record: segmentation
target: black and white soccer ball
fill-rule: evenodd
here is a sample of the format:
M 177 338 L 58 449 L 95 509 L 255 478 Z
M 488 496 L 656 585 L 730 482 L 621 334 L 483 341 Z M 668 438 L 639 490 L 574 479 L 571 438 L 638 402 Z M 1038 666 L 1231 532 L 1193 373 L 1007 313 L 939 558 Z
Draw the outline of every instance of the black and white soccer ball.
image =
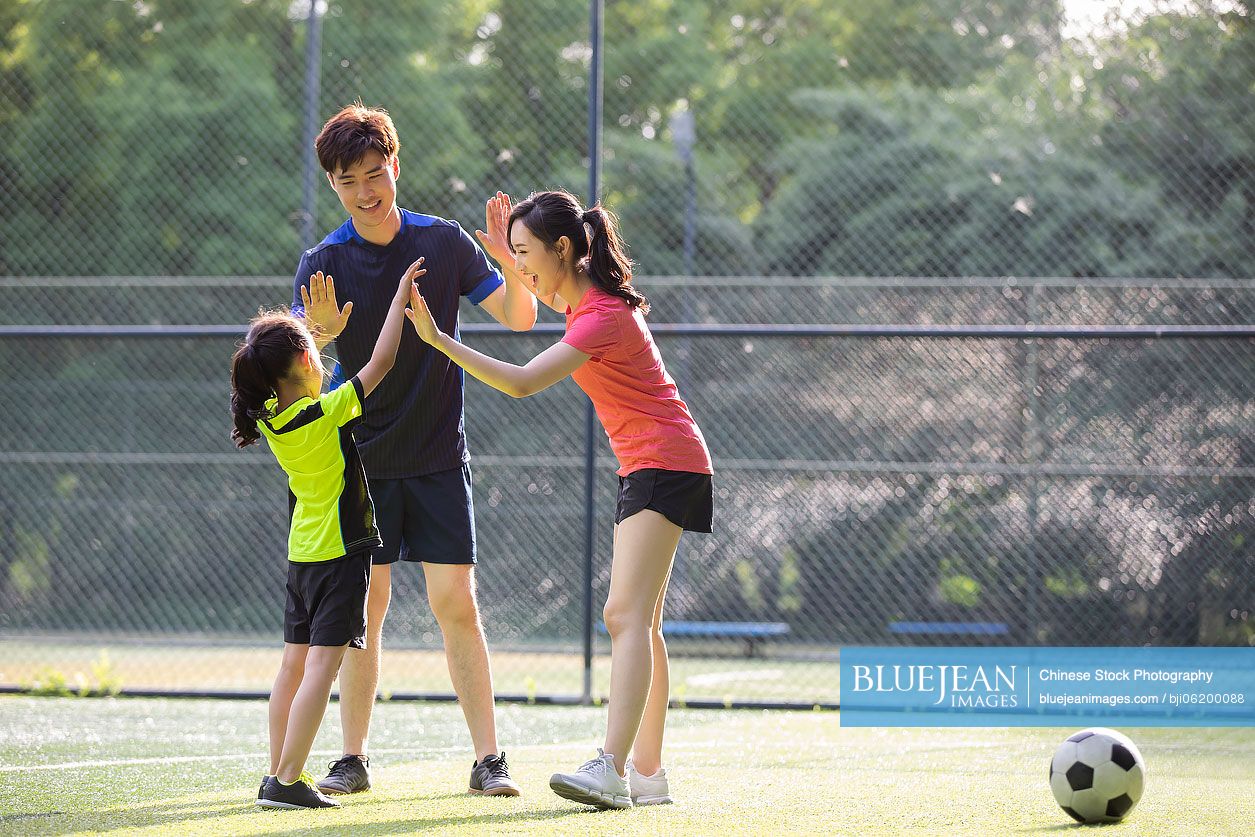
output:
M 1124 818 L 1134 807 L 1142 795 L 1145 772 L 1144 760 L 1135 744 L 1126 736 L 1112 729 L 1096 727 L 1080 731 L 1067 738 L 1056 750 L 1050 766 L 1050 784 L 1055 799 L 1067 814 L 1082 823 L 1116 822 Z

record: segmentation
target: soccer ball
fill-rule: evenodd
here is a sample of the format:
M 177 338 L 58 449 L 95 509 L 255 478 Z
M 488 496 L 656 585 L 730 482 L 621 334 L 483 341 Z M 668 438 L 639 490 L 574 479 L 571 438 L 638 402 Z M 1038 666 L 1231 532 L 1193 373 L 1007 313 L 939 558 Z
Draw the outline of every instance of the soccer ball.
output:
M 1118 822 L 1131 811 L 1142 795 L 1145 770 L 1144 761 L 1135 744 L 1125 735 L 1112 729 L 1097 727 L 1083 730 L 1068 737 L 1056 750 L 1050 766 L 1050 784 L 1055 799 L 1067 814 L 1081 823 Z

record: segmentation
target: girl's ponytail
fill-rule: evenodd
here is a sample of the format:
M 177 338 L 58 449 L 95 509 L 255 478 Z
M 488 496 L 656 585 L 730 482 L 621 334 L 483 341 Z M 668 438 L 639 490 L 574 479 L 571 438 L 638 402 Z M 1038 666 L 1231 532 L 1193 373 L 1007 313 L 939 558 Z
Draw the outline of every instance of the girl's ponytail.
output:
M 312 337 L 302 321 L 285 312 L 262 312 L 252 322 L 244 344 L 239 347 L 232 358 L 230 405 L 233 423 L 231 437 L 238 448 L 244 448 L 260 439 L 258 422 L 269 417 L 264 404 L 275 395 L 279 380 L 287 377 L 296 358 L 303 353 L 317 351 Z
M 257 441 L 260 437 L 258 423 L 264 416 L 264 403 L 273 395 L 273 390 L 267 385 L 264 372 L 252 345 L 246 342 L 235 354 L 232 361 L 231 390 L 231 410 L 233 422 L 231 437 L 238 448 L 243 448 Z

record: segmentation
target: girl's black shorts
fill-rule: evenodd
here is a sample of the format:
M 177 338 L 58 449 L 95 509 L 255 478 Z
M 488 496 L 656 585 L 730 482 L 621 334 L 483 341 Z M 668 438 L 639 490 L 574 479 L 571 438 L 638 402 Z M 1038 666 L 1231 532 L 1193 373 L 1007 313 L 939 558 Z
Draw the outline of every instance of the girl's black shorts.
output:
M 619 489 L 615 519 L 616 524 L 645 509 L 656 511 L 684 530 L 711 534 L 713 523 L 713 484 L 711 475 L 707 474 L 657 469 L 642 469 L 619 478 Z
M 328 646 L 347 645 L 359 649 L 366 648 L 366 606 L 371 564 L 369 551 L 364 551 L 328 561 L 303 563 L 289 562 L 284 628 L 284 640 L 288 643 Z

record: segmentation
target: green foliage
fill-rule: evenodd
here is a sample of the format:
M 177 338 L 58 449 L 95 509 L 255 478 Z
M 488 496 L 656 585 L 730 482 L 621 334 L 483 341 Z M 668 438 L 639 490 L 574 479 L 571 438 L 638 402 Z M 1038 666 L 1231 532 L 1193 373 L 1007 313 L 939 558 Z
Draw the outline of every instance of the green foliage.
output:
M 1255 38 L 1247 4 L 1155 13 L 1085 41 L 1064 39 L 1059 0 L 985 4 L 954 0 L 886 4 L 820 0 L 753 0 L 737 5 L 651 1 L 608 3 L 605 22 L 605 196 L 620 214 L 641 271 L 658 275 L 683 271 L 685 177 L 667 124 L 685 108 L 696 115 L 698 274 L 1057 275 L 1241 276 L 1253 273 Z M 301 184 L 306 22 L 300 6 L 279 0 L 223 3 L 159 0 L 141 4 L 35 0 L 0 4 L 0 180 L 11 199 L 0 210 L 6 237 L 28 246 L 3 248 L 0 274 L 287 274 L 295 261 Z M 585 8 L 557 0 L 406 0 L 381 6 L 332 3 L 322 23 L 321 118 L 357 98 L 391 110 L 403 140 L 400 198 L 407 206 L 479 225 L 484 198 L 498 188 L 517 193 L 558 186 L 586 192 L 588 27 Z M 337 226 L 343 211 L 318 178 L 318 232 Z
M 91 664 L 91 678 L 79 671 L 71 678 L 62 672 L 49 666 L 42 669 L 28 682 L 21 684 L 21 689 L 30 695 L 64 697 L 88 697 L 115 696 L 121 692 L 122 686 L 121 681 L 114 669 L 107 651 L 102 649 L 96 661 Z
M 296 146 L 297 102 L 285 91 L 275 62 L 292 66 L 295 43 L 285 3 L 209 4 L 186 2 L 82 4 L 49 0 L 30 4 L 31 23 L 22 29 L 17 55 L 29 81 L 29 99 L 21 120 L 15 118 L 1 137 L 18 193 L 36 197 L 12 207 L 7 223 L 16 241 L 45 242 L 49 230 L 73 231 L 73 247 L 32 246 L 6 249 L 2 271 L 23 274 L 230 274 L 278 271 L 298 245 L 289 220 L 300 199 L 294 178 L 300 169 Z M 32 137 L 49 137 L 51 144 L 31 143 Z
M 761 613 L 765 606 L 765 601 L 761 592 L 757 574 L 758 570 L 756 565 L 744 560 L 737 563 L 735 567 L 735 574 L 737 579 L 741 599 L 751 613 Z
M 29 601 L 36 596 L 47 592 L 50 588 L 50 555 L 47 541 L 37 534 L 18 528 L 14 556 L 9 560 L 7 568 L 7 596 L 18 602 Z
M 1063 598 L 1078 598 L 1085 595 L 1089 590 L 1089 585 L 1084 577 L 1076 568 L 1064 567 L 1059 573 L 1048 575 L 1043 579 L 1044 586 L 1051 594 Z
M 792 615 L 800 611 L 804 598 L 803 580 L 799 567 L 799 560 L 795 551 L 789 547 L 782 552 L 778 586 L 776 597 L 776 607 L 781 615 Z
M 32 680 L 27 683 L 22 684 L 22 690 L 32 695 L 68 697 L 74 694 L 70 689 L 64 674 L 50 668 L 45 668 L 40 670 Z
M 120 694 L 122 686 L 121 680 L 116 672 L 107 651 L 102 649 L 98 658 L 91 666 L 91 671 L 95 684 L 90 693 L 95 695 L 112 696 Z M 80 696 L 87 696 L 85 692 L 80 692 Z
M 981 601 L 981 585 L 977 580 L 968 575 L 956 571 L 956 567 L 963 562 L 952 559 L 943 559 L 940 563 L 940 570 L 941 576 L 938 583 L 938 592 L 941 598 L 945 602 L 965 608 L 975 608 Z

